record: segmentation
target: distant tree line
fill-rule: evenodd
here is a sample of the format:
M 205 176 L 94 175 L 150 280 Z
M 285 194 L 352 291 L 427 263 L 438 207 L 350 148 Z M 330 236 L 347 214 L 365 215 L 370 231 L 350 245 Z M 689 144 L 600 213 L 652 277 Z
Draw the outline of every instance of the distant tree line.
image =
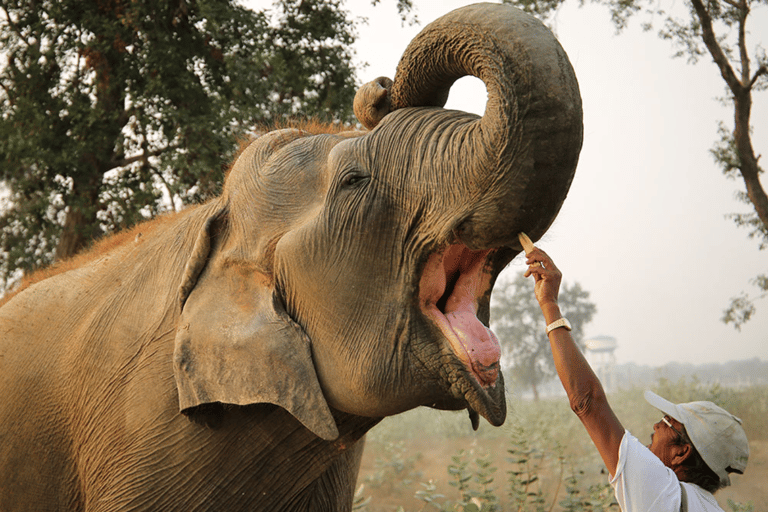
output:
M 625 388 L 647 386 L 657 381 L 661 378 L 674 382 L 684 379 L 694 378 L 702 384 L 712 384 L 716 383 L 726 387 L 737 386 L 748 386 L 760 384 L 768 384 L 768 362 L 757 357 L 749 359 L 729 361 L 721 363 L 695 364 L 674 362 L 659 366 L 640 365 L 633 363 L 626 363 L 615 366 L 614 373 L 618 387 Z

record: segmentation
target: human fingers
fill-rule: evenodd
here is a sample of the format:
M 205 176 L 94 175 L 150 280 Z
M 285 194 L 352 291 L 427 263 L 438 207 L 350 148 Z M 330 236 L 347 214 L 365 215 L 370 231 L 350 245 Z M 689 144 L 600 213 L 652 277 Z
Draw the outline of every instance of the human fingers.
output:
M 546 268 L 558 271 L 557 267 L 552 259 L 546 252 L 539 248 L 534 248 L 527 256 L 526 263 L 530 265 L 537 263 L 544 266 Z
M 534 276 L 537 281 L 543 277 L 545 269 L 541 266 L 537 264 L 538 265 L 530 265 L 523 276 L 526 277 Z
M 546 262 L 548 258 L 545 252 L 538 248 L 533 248 L 530 252 L 526 254 L 526 263 L 530 266 L 539 266 Z

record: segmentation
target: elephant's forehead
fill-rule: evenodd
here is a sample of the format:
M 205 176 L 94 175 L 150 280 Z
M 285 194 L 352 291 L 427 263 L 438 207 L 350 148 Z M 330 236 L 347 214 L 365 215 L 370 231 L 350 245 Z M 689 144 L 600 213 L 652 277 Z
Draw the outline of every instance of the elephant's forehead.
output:
M 327 160 L 330 168 L 338 168 L 351 161 L 359 160 L 359 155 L 358 154 L 361 150 L 361 139 L 355 138 L 345 138 L 337 141 L 335 145 L 329 151 Z
M 269 171 L 277 171 L 284 172 L 286 166 L 292 166 L 299 165 L 306 170 L 312 169 L 317 170 L 321 169 L 325 163 L 336 163 L 345 153 L 344 147 L 349 148 L 352 141 L 344 136 L 322 134 L 305 137 L 294 141 L 284 147 L 278 152 L 274 154 L 268 163 Z
M 271 167 L 281 168 L 287 160 L 297 160 L 303 164 L 319 160 L 325 160 L 329 153 L 339 141 L 328 135 L 316 135 L 314 136 L 307 136 L 289 143 L 273 155 L 269 163 Z

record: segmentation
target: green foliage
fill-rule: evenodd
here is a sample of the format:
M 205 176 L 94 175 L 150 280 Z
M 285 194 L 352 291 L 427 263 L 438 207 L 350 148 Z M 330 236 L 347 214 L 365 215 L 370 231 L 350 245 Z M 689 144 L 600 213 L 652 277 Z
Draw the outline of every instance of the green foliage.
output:
M 751 295 L 743 291 L 738 297 L 732 297 L 729 305 L 724 311 L 721 320 L 727 324 L 731 324 L 739 331 L 743 325 L 750 320 L 756 311 L 755 301 L 768 297 L 768 274 L 761 274 L 749 281 L 760 291 L 755 295 Z M 758 228 L 766 232 L 766 228 L 760 223 L 758 219 L 751 217 L 750 222 Z M 761 248 L 766 247 L 766 242 L 761 242 Z M 763 235 L 767 241 L 768 235 Z
M 397 0 L 397 9 L 403 23 L 407 22 L 411 25 L 418 23 L 418 18 L 413 12 L 413 4 L 412 0 Z M 372 5 L 377 5 L 381 0 L 372 0 Z M 408 15 L 409 15 L 410 13 L 410 19 Z
M 355 495 L 352 499 L 352 510 L 365 510 L 365 509 L 371 501 L 371 497 L 364 494 L 365 490 L 365 485 L 359 485 L 355 491 Z
M 366 510 L 367 505 L 372 501 L 370 496 L 367 497 L 364 495 L 365 487 L 364 485 L 360 485 L 356 490 L 353 499 L 352 511 L 359 511 Z
M 420 454 L 408 455 L 403 441 L 386 443 L 383 448 L 383 456 L 377 457 L 375 463 L 376 471 L 365 478 L 365 483 L 372 487 L 377 488 L 387 485 L 391 491 L 397 489 L 405 489 L 422 476 L 421 473 L 415 470 L 415 463 L 420 458 Z
M 511 503 L 511 509 L 519 512 L 526 511 L 544 512 L 548 509 L 542 488 L 539 473 L 543 468 L 546 455 L 540 448 L 532 446 L 528 439 L 527 432 L 520 426 L 514 426 L 511 431 L 508 461 L 513 468 L 508 471 L 509 479 L 508 491 Z
M 491 486 L 494 481 L 493 475 L 497 470 L 488 454 L 480 454 L 471 464 L 469 458 L 471 454 L 462 449 L 451 458 L 452 462 L 448 467 L 448 473 L 452 479 L 448 483 L 457 490 L 460 497 L 455 501 L 446 500 L 444 495 L 438 492 L 434 481 L 421 484 L 423 489 L 416 492 L 415 497 L 434 509 L 444 512 L 497 512 L 501 510 L 499 502 L 494 490 Z
M 754 508 L 753 504 L 750 502 L 746 504 L 737 503 L 730 499 L 728 499 L 727 503 L 732 512 L 753 512 Z
M 721 168 L 722 172 L 728 179 L 737 180 L 741 178 L 741 161 L 738 148 L 733 133 L 724 123 L 720 122 L 718 128 L 719 139 L 710 151 L 711 155 Z M 768 248 L 768 227 L 762 222 L 757 213 L 753 212 L 728 214 L 727 218 L 732 219 L 736 225 L 749 230 L 748 238 L 757 240 L 761 251 Z M 746 204 L 750 204 L 751 200 L 746 192 L 741 191 L 735 195 L 740 201 Z M 729 322 L 724 318 L 725 324 Z M 735 325 L 740 328 L 740 323 Z M 765 286 L 762 290 L 768 290 Z
M 237 147 L 236 141 L 254 127 L 293 117 L 317 117 L 326 121 L 349 121 L 354 93 L 354 68 L 350 65 L 355 29 L 339 0 L 279 0 L 272 11 L 252 12 L 232 0 L 208 0 L 169 2 L 114 0 L 83 2 L 72 0 L 0 0 L 0 50 L 4 62 L 0 69 L 0 176 L 5 194 L 0 226 L 0 277 L 4 280 L 67 256 L 103 233 L 110 233 L 158 213 L 209 198 L 220 190 L 225 168 Z
M 445 499 L 445 495 L 438 492 L 436 483 L 432 479 L 428 482 L 419 484 L 424 488 L 416 492 L 415 497 L 422 501 L 428 506 L 434 507 L 438 510 L 442 509 L 440 502 Z M 401 506 L 398 510 L 402 510 Z
M 494 480 L 493 474 L 498 470 L 493 464 L 488 454 L 482 454 L 474 460 L 475 468 L 470 468 L 470 464 L 467 458 L 469 454 L 462 449 L 458 454 L 452 457 L 453 464 L 448 466 L 448 473 L 455 479 L 449 483 L 457 489 L 461 495 L 461 499 L 457 502 L 457 509 L 466 512 L 495 512 L 499 510 L 498 501 L 491 486 Z
M 550 354 L 548 338 L 546 334 L 544 321 L 533 291 L 533 280 L 525 278 L 521 271 L 512 279 L 497 284 L 492 297 L 491 312 L 492 326 L 500 341 L 505 364 L 511 367 L 511 373 L 515 382 L 522 387 L 532 387 L 536 396 L 538 384 L 555 375 L 554 363 Z M 578 282 L 569 286 L 566 282 L 560 291 L 559 300 L 561 311 L 570 321 L 573 329 L 571 334 L 578 345 L 583 347 L 583 334 L 585 325 L 589 323 L 596 311 L 596 306 L 589 301 L 589 292 L 583 290 Z
M 517 400 L 508 405 L 512 414 L 505 425 L 495 429 L 485 428 L 471 433 L 466 415 L 421 408 L 385 420 L 369 434 L 366 450 L 378 453 L 375 469 L 360 477 L 365 487 L 360 487 L 355 498 L 360 510 L 375 512 L 386 510 L 460 512 L 500 510 L 522 512 L 548 512 L 558 510 L 591 512 L 619 510 L 597 451 L 564 397 L 533 402 Z M 741 418 L 750 441 L 764 441 L 768 433 L 768 390 L 765 385 L 740 389 L 724 387 L 716 383 L 703 383 L 696 376 L 675 381 L 662 378 L 652 387 L 655 392 L 675 402 L 710 400 Z M 660 414 L 643 399 L 642 390 L 632 389 L 612 394 L 610 400 L 621 422 L 640 439 L 650 434 Z M 424 473 L 422 464 L 425 458 L 408 447 L 415 441 L 422 447 L 426 438 L 432 445 L 465 445 L 464 449 L 447 453 L 441 475 Z M 401 499 L 400 504 L 377 508 L 377 500 L 363 491 L 379 495 L 389 489 L 385 495 Z M 753 511 L 752 504 L 728 502 L 733 512 Z M 412 495 L 420 507 L 406 504 L 406 497 Z M 506 473 L 506 479 L 497 477 Z
M 617 502 L 616 503 L 612 489 L 608 483 L 590 485 L 585 492 L 580 489 L 580 479 L 584 472 L 574 470 L 565 480 L 566 495 L 565 499 L 559 502 L 564 511 L 572 512 L 602 512 L 611 510 L 615 511 L 619 510 Z
M 497 512 L 503 510 L 530 511 L 543 512 L 552 510 L 557 500 L 560 484 L 551 496 L 546 496 L 540 484 L 542 473 L 551 473 L 553 465 L 557 467 L 558 481 L 565 484 L 567 491 L 565 499 L 559 503 L 563 510 L 591 512 L 617 510 L 609 484 L 583 484 L 584 472 L 574 472 L 563 480 L 564 468 L 569 462 L 561 445 L 550 438 L 551 433 L 540 429 L 538 436 L 523 427 L 515 426 L 509 439 L 508 462 L 510 467 L 506 490 L 495 485 L 495 478 L 498 468 L 493 458 L 488 452 L 462 449 L 451 457 L 447 470 L 449 478 L 448 484 L 454 491 L 441 490 L 435 480 L 419 483 L 420 489 L 414 493 L 415 498 L 424 503 L 424 509 L 446 512 Z M 362 505 L 357 510 L 366 510 L 371 500 L 362 496 L 361 487 L 355 500 Z M 402 495 L 406 490 L 405 486 L 393 485 L 396 495 Z M 547 421 L 533 421 L 537 429 Z M 507 503 L 503 502 L 504 492 L 510 497 Z M 405 512 L 402 505 L 397 510 Z

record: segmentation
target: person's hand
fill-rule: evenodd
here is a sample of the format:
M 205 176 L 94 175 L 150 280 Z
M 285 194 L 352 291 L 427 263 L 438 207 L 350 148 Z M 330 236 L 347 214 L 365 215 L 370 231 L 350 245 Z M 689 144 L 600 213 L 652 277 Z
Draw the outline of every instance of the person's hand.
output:
M 526 262 L 529 266 L 524 277 L 534 276 L 535 284 L 535 294 L 540 306 L 552 303 L 557 304 L 559 289 L 562 278 L 562 274 L 551 259 L 545 252 L 538 248 L 534 248 L 527 256 Z

